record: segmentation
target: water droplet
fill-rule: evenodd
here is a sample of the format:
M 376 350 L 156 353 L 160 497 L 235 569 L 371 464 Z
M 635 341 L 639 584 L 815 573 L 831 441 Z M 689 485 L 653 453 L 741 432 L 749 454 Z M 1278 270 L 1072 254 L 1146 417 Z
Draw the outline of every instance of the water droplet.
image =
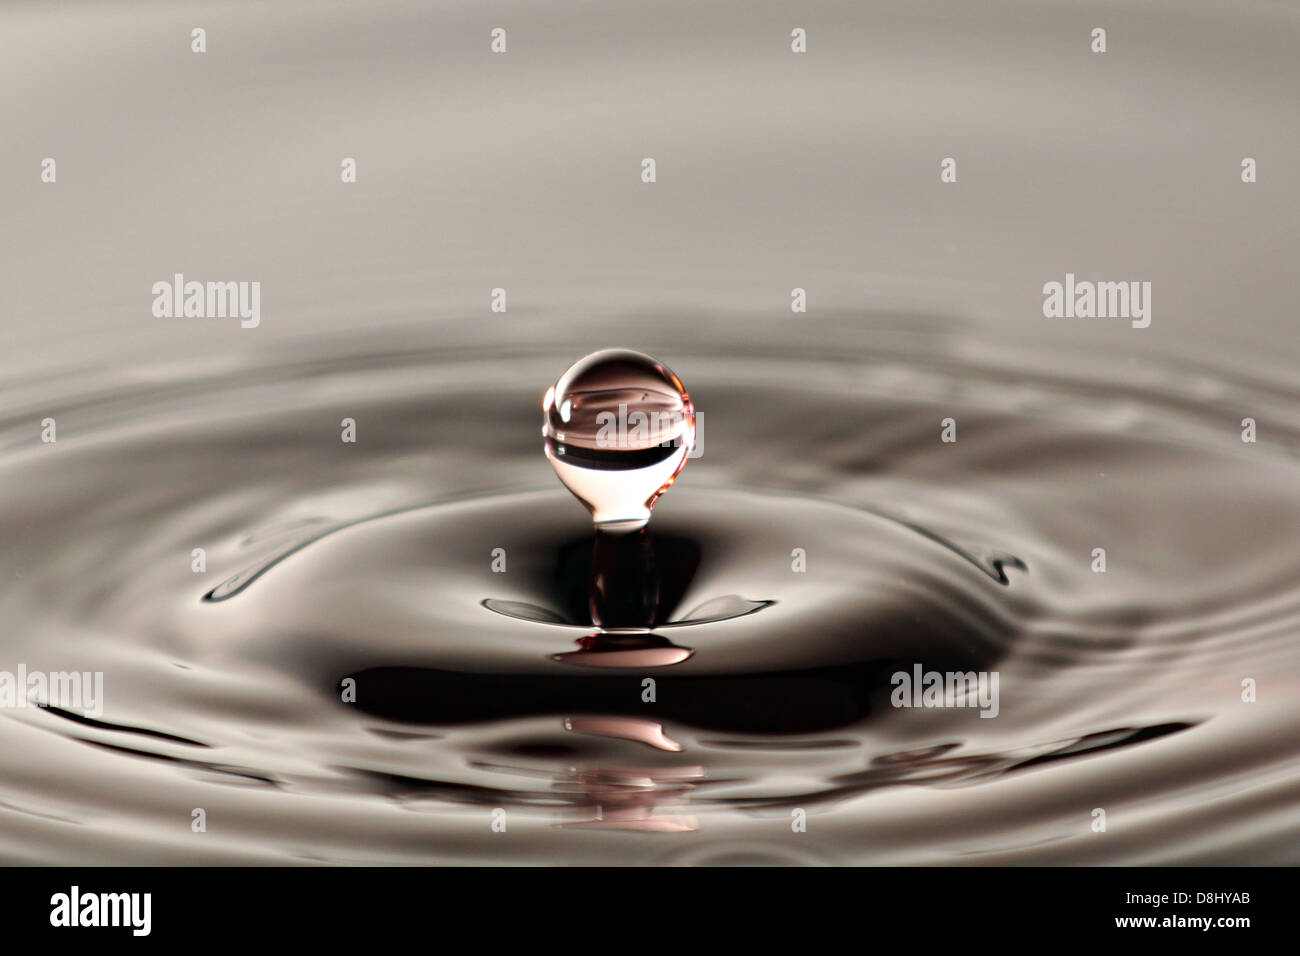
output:
M 624 349 L 609 349 L 589 354 L 569 368 L 543 398 L 545 452 L 562 482 L 587 507 L 598 530 L 618 534 L 639 530 L 646 526 L 656 500 L 671 485 L 685 464 L 695 440 L 695 415 L 692 403 L 680 380 L 667 367 L 646 354 Z

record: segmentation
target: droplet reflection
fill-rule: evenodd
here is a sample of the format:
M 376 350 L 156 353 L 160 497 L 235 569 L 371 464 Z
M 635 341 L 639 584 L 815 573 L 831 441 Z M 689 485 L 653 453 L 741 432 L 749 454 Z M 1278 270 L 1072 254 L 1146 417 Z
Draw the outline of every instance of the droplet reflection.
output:
M 609 349 L 590 354 L 569 368 L 543 398 L 545 452 L 564 485 L 587 507 L 598 530 L 618 534 L 642 529 L 648 523 L 655 501 L 671 485 L 685 464 L 695 440 L 695 415 L 692 402 L 680 380 L 667 367 L 646 354 L 624 349 Z

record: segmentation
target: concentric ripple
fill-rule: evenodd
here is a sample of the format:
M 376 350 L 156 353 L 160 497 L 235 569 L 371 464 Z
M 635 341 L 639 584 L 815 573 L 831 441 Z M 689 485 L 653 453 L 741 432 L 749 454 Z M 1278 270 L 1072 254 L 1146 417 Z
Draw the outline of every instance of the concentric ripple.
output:
M 0 670 L 103 672 L 103 714 L 37 705 L 0 711 L 0 832 L 9 860 L 37 862 L 550 862 L 681 862 L 759 858 L 786 862 L 1282 862 L 1293 837 L 1300 707 L 1291 691 L 1300 672 L 1300 477 L 1291 425 L 1278 416 L 1267 442 L 1240 442 L 1237 407 L 1294 409 L 1294 395 L 1163 369 L 1119 383 L 1083 366 L 1011 373 L 948 352 L 766 353 L 671 356 L 700 412 L 703 453 L 658 507 L 647 537 L 613 557 L 595 549 L 589 519 L 556 484 L 537 446 L 537 392 L 571 354 L 557 347 L 507 361 L 443 348 L 368 355 L 355 345 L 330 355 L 129 383 L 71 383 L 53 409 L 16 387 L 0 432 L 4 594 Z M 891 707 L 891 675 L 919 664 L 930 670 L 998 672 L 999 712 Z M 34 443 L 30 423 L 38 407 L 61 421 L 57 445 Z M 1098 806 L 1125 840 L 1099 841 L 1089 825 Z M 791 810 L 809 813 L 808 831 L 791 844 Z M 508 839 L 490 831 L 494 809 L 509 815 Z M 196 839 L 189 819 L 201 806 L 209 831 Z M 342 418 L 356 420 L 357 443 L 340 441 Z M 945 418 L 956 420 L 957 442 L 940 441 Z M 1242 701 L 1243 680 L 1257 682 L 1257 701 Z M 206 573 L 192 571 L 193 549 L 204 549 Z

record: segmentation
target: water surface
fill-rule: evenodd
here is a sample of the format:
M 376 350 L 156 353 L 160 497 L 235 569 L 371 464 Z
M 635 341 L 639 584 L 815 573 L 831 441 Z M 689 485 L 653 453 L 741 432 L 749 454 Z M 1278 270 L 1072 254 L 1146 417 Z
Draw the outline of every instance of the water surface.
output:
M 14 5 L 1 14 L 0 53 L 19 79 L 0 99 L 18 174 L 1 178 L 5 299 L 0 322 L 0 671 L 103 671 L 103 714 L 31 706 L 0 710 L 0 858 L 13 863 L 1295 863 L 1300 735 L 1300 405 L 1290 268 L 1298 187 L 1282 171 L 1300 143 L 1288 116 L 1300 71 L 1292 6 L 939 4 L 683 4 L 432 9 L 422 4 L 167 4 Z M 541 451 L 540 395 L 578 356 L 608 345 L 641 349 L 672 365 L 700 412 L 702 451 L 656 508 L 643 548 L 602 556 L 585 510 L 560 487 Z M 1043 319 L 1041 287 L 1065 274 L 1153 282 L 1153 322 Z M 153 318 L 149 288 L 172 275 L 263 282 L 263 321 Z M 914 666 L 1000 674 L 1000 710 L 892 708 L 889 677 Z M 621 571 L 596 608 L 632 631 L 602 638 L 591 617 L 593 576 L 607 559 Z M 1110 53 L 1086 52 L 1094 19 L 1109 28 Z M 488 30 L 507 26 L 511 52 L 489 55 Z M 809 54 L 787 52 L 793 25 L 809 29 Z M 39 183 L 38 158 L 58 157 L 59 182 Z M 209 53 L 188 52 L 192 26 L 209 29 Z M 958 157 L 958 183 L 938 183 L 942 157 Z M 1259 183 L 1238 180 L 1245 155 L 1260 159 Z M 338 182 L 345 156 L 358 158 L 358 183 Z M 789 312 L 793 287 L 808 290 L 809 313 Z M 658 159 L 659 182 L 639 182 L 645 155 Z M 488 311 L 495 287 L 509 290 L 506 314 Z M 40 443 L 44 418 L 57 419 L 58 442 Z M 1246 416 L 1259 422 L 1259 442 L 1240 441 Z

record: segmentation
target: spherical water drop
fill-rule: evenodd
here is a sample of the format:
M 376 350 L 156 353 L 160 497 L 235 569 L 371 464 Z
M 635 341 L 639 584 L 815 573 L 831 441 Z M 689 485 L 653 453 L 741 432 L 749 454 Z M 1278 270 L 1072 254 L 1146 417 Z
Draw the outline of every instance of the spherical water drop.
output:
M 589 509 L 598 531 L 624 533 L 645 528 L 656 500 L 670 486 L 684 466 L 695 441 L 695 412 L 690 398 L 680 380 L 666 366 L 647 355 L 626 349 L 609 349 L 587 355 L 569 368 L 543 398 L 545 452 L 564 485 Z

